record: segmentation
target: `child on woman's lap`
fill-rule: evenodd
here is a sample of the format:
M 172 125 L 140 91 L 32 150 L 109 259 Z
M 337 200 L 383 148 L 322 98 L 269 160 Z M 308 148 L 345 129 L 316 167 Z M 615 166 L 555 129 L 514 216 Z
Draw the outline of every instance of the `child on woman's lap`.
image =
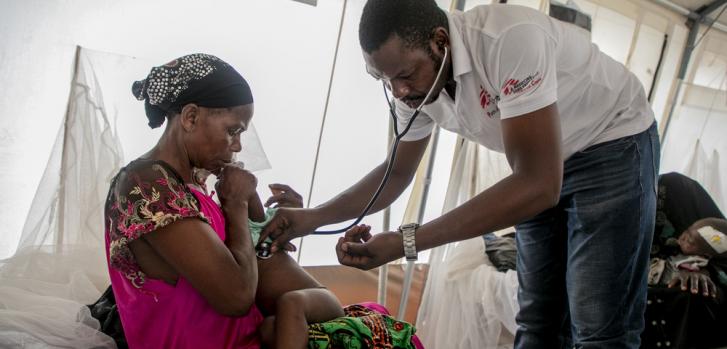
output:
M 258 284 L 256 298 L 256 303 L 266 317 L 260 329 L 262 340 L 265 345 L 272 348 L 306 348 L 308 341 L 308 324 L 328 321 L 344 315 L 343 307 L 335 296 L 312 277 L 284 251 L 279 251 L 266 258 L 257 257 L 258 273 Z M 248 218 L 253 247 L 258 245 L 259 232 L 276 209 L 265 209 L 257 193 L 248 199 Z M 277 204 L 277 207 L 302 207 L 301 197 L 287 185 L 270 185 L 273 195 L 266 204 Z M 230 165 L 240 170 L 241 166 Z M 219 201 L 224 202 L 222 194 Z

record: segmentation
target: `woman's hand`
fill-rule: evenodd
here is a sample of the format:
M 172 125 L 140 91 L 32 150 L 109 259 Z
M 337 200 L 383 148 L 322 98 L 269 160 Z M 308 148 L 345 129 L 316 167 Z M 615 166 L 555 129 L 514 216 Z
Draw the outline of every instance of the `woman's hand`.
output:
M 218 196 L 223 207 L 228 203 L 235 202 L 241 203 L 242 202 L 247 203 L 256 193 L 257 179 L 253 174 L 234 163 L 224 167 L 219 174 L 217 182 L 215 186 Z
M 679 270 L 677 274 L 671 280 L 668 285 L 669 288 L 679 285 L 682 291 L 687 291 L 689 287 L 692 294 L 698 294 L 701 288 L 703 296 L 707 297 L 710 296 L 716 299 L 717 295 L 717 291 L 716 286 L 707 273 L 702 271 L 698 271 L 694 272 L 686 270 Z

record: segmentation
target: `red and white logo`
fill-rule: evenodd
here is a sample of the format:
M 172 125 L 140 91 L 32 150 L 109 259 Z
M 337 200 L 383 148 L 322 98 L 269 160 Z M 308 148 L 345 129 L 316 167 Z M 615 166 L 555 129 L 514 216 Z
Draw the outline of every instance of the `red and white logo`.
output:
M 522 80 L 514 79 L 508 79 L 503 85 L 501 89 L 502 93 L 507 96 L 524 92 L 533 88 L 539 85 L 542 80 L 541 72 L 537 72 L 533 74 L 528 76 Z
M 483 109 L 484 109 L 490 105 L 492 97 L 491 96 L 481 85 L 481 89 L 480 94 L 479 93 L 480 99 L 480 104 Z
M 492 118 L 499 113 L 499 108 L 497 107 L 497 103 L 499 100 L 499 96 L 493 96 L 486 90 L 485 90 L 483 86 L 480 86 L 481 89 L 479 94 L 480 100 L 479 100 L 481 107 L 485 110 L 485 114 L 489 117 Z

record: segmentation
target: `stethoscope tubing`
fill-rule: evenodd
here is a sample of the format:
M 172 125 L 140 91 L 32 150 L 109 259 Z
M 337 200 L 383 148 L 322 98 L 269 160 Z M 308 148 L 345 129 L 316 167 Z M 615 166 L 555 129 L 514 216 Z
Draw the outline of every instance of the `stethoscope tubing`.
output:
M 391 148 L 390 156 L 387 165 L 383 178 L 377 189 L 360 215 L 350 224 L 344 228 L 333 230 L 317 230 L 311 233 L 317 235 L 333 235 L 342 233 L 359 224 L 368 213 L 376 202 L 384 188 L 388 182 L 390 174 L 393 169 L 393 166 L 400 141 L 408 132 L 424 105 L 429 99 L 441 76 L 448 54 L 448 49 L 444 47 L 445 54 L 436 78 L 424 99 L 411 116 L 404 130 L 400 134 L 398 131 L 397 115 L 393 104 L 388 95 L 387 91 L 386 82 L 383 83 L 384 94 L 387 102 L 392 120 L 395 137 L 394 143 Z

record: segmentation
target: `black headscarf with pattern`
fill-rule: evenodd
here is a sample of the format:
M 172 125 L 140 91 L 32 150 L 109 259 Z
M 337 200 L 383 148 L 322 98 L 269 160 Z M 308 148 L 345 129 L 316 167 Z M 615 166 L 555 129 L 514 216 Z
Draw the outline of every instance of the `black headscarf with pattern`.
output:
M 197 53 L 184 56 L 176 59 L 162 66 L 154 67 L 145 79 L 133 83 L 132 92 L 137 99 L 145 101 L 145 109 L 150 127 L 155 128 L 162 125 L 166 116 L 175 113 L 179 113 L 184 105 L 191 103 L 210 108 L 224 108 L 250 104 L 253 100 L 251 90 L 245 79 L 233 68 L 228 64 L 215 56 Z

